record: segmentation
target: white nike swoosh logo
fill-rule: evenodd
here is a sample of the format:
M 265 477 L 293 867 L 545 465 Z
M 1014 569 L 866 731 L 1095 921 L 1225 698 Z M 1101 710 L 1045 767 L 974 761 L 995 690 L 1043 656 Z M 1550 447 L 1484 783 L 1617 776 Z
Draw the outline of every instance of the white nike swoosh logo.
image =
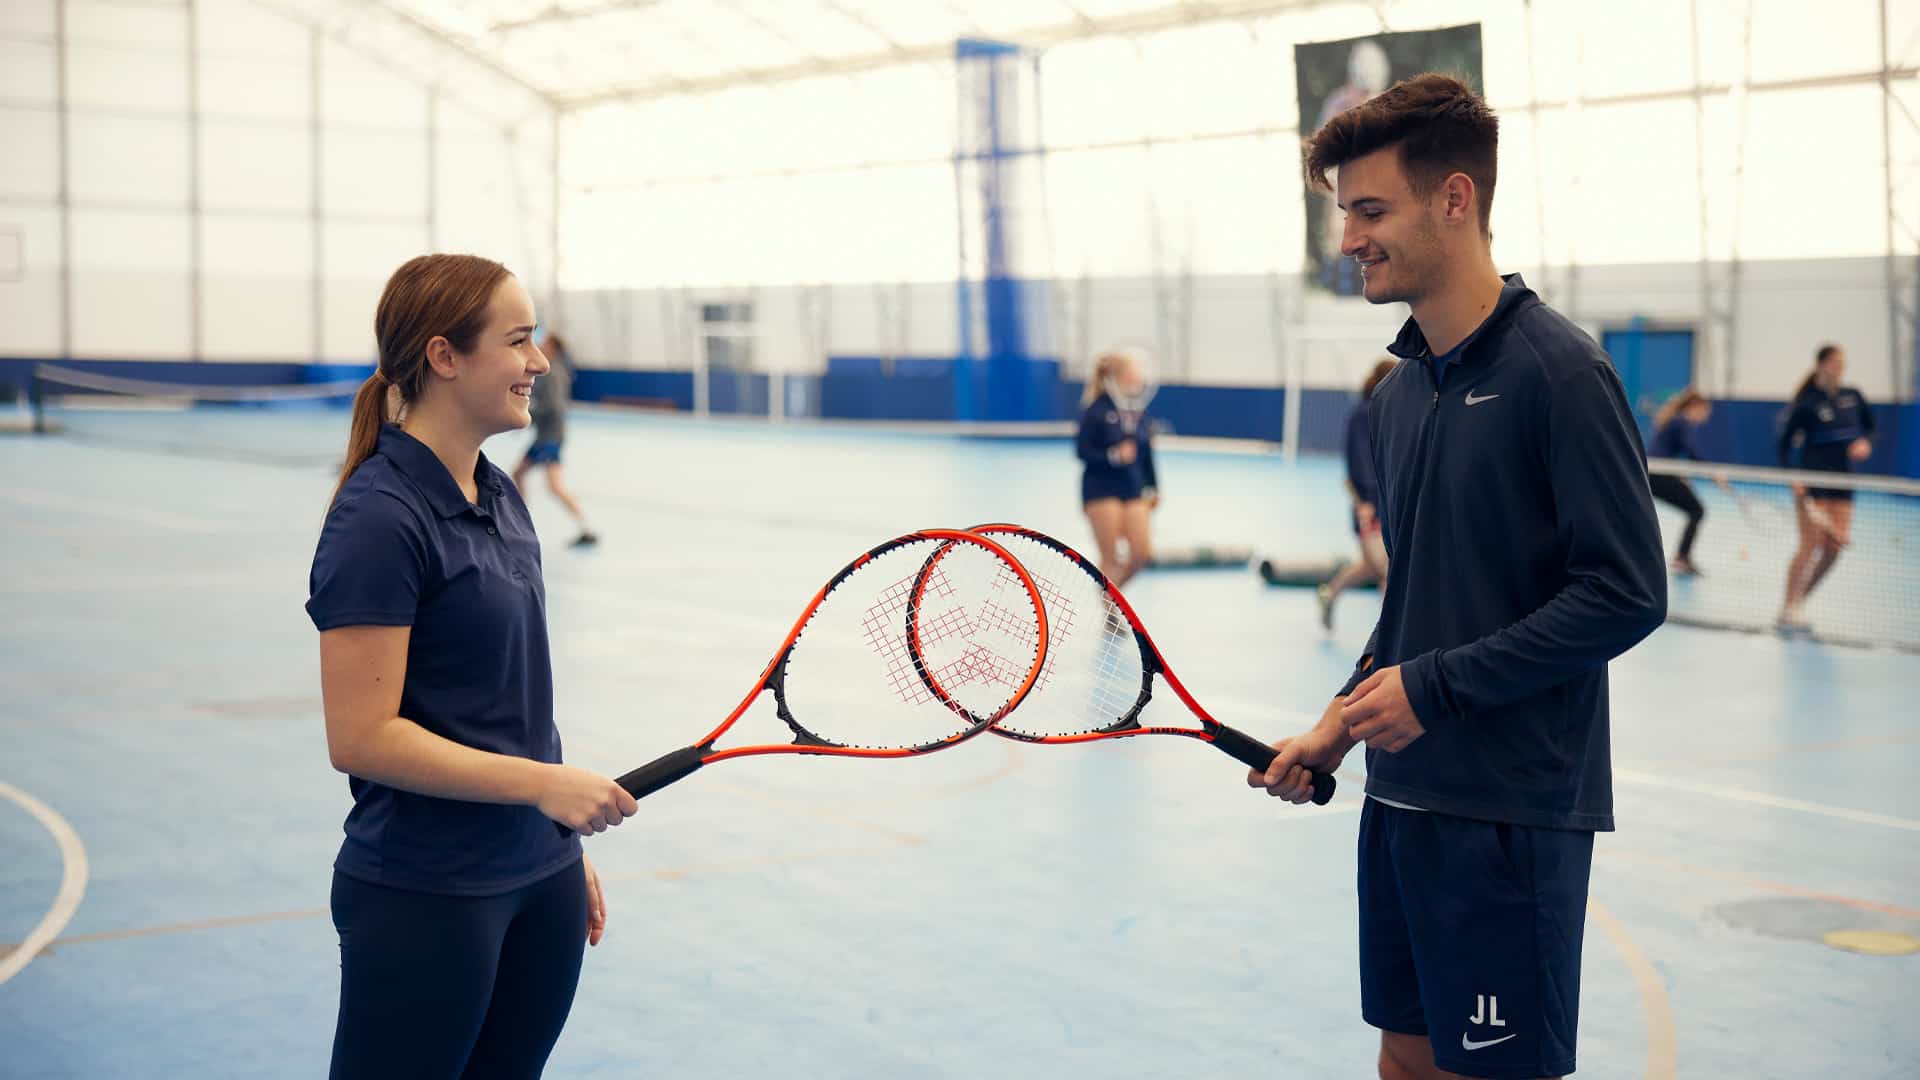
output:
M 1465 402 L 1469 407 L 1487 401 L 1497 398 L 1502 395 L 1496 394 L 1480 396 L 1476 397 L 1474 393 L 1470 391 L 1465 398 Z
M 1464 1050 L 1473 1051 L 1501 1043 L 1517 1037 L 1516 1033 L 1496 1039 L 1484 1041 L 1472 1041 L 1468 1034 L 1463 1032 L 1461 1045 Z

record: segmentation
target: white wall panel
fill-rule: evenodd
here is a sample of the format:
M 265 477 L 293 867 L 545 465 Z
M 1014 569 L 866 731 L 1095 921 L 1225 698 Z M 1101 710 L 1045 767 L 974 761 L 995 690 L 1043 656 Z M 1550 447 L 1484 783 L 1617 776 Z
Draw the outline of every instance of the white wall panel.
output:
M 188 72 L 184 48 L 166 52 L 120 46 L 98 46 L 73 43 L 68 48 L 69 105 L 78 108 L 117 109 L 144 112 L 184 113 L 188 108 Z
M 53 110 L 0 108 L 0 139 L 4 139 L 6 150 L 0 154 L 0 199 L 31 200 L 50 200 L 56 198 L 59 190 L 58 116 Z
M 175 117 L 76 112 L 70 116 L 71 194 L 76 202 L 93 201 L 180 209 L 182 222 L 189 195 L 187 124 L 184 117 Z
M 57 51 L 51 43 L 0 38 L 0 99 L 19 104 L 37 103 L 52 104 L 58 100 L 57 69 Z
M 203 124 L 200 137 L 202 204 L 210 210 L 268 210 L 299 214 L 309 214 L 313 198 L 311 172 L 312 140 L 306 129 L 210 119 Z
M 322 133 L 323 207 L 328 215 L 371 215 L 383 217 L 425 217 L 427 210 L 427 147 L 423 133 L 349 131 L 330 129 Z
M 59 212 L 51 207 L 0 206 L 0 228 L 16 234 L 19 257 L 24 264 L 18 280 L 0 280 L 0 356 L 50 357 L 58 355 L 60 336 L 59 248 L 60 240 Z
M 187 358 L 190 350 L 188 222 L 183 214 L 77 210 L 72 213 L 74 266 L 72 272 L 74 353 L 79 357 Z

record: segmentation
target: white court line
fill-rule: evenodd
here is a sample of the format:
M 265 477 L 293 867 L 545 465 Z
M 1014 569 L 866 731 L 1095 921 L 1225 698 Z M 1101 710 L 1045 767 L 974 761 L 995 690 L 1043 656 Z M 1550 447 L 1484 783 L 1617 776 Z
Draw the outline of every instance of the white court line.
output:
M 39 820 L 54 838 L 60 849 L 63 861 L 62 882 L 53 904 L 44 918 L 10 954 L 0 961 L 0 984 L 4 984 L 27 965 L 37 953 L 54 939 L 65 926 L 79 905 L 84 894 L 88 876 L 88 864 L 84 846 L 70 824 L 56 812 L 32 796 L 4 782 L 0 782 L 0 795 L 18 804 Z
M 1920 832 L 1920 821 L 1895 817 L 1740 789 L 1686 782 L 1632 770 L 1615 769 L 1614 777 L 1632 783 L 1781 809 L 1791 810 L 1859 823 L 1909 831 Z

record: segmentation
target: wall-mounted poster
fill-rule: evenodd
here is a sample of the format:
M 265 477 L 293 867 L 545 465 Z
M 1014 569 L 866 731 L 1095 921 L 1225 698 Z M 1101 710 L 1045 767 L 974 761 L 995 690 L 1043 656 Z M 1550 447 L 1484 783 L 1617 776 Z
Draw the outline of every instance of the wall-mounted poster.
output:
M 1453 74 L 1483 92 L 1480 25 L 1476 23 L 1428 31 L 1388 33 L 1339 41 L 1296 45 L 1295 56 L 1300 129 L 1303 139 L 1319 129 L 1330 118 L 1377 95 L 1398 80 L 1426 72 Z M 1342 217 L 1331 195 L 1309 189 L 1306 200 L 1307 271 L 1312 285 L 1339 295 L 1360 296 L 1363 283 L 1356 263 L 1340 256 Z

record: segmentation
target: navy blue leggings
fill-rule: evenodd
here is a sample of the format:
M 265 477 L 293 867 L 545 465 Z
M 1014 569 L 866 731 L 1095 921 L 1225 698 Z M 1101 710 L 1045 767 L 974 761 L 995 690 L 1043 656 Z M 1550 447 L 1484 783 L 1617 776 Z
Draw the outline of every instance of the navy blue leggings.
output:
M 471 897 L 426 894 L 366 883 L 335 872 L 332 889 L 332 914 L 340 937 L 342 985 L 331 1072 L 332 1078 L 538 1078 L 568 1016 L 578 981 L 587 930 L 587 893 L 583 865 L 578 862 L 538 882 L 499 896 Z

